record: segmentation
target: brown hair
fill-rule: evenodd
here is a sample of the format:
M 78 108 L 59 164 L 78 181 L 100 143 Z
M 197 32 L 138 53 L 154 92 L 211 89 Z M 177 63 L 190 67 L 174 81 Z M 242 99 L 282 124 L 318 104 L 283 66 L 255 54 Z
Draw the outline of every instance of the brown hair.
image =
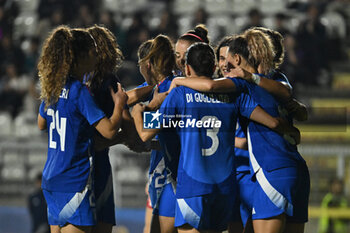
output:
M 159 35 L 151 41 L 152 43 L 149 49 L 149 52 L 139 61 L 143 62 L 149 60 L 149 62 L 153 65 L 156 75 L 162 75 L 167 76 L 171 75 L 176 63 L 175 62 L 174 48 L 168 36 L 162 35 Z
M 267 74 L 269 73 L 274 64 L 273 60 L 275 55 L 273 49 L 271 41 L 264 33 L 258 30 L 248 29 L 250 30 L 245 31 L 243 35 L 236 36 L 232 42 L 230 43 L 229 50 L 230 53 L 236 53 L 242 56 L 248 63 L 250 65 L 257 70 L 260 65 L 262 73 Z
M 66 26 L 59 26 L 51 32 L 48 38 L 44 42 L 40 58 L 38 64 L 38 72 L 40 80 L 41 88 L 41 94 L 40 98 L 45 102 L 47 106 L 51 105 L 57 102 L 62 89 L 66 82 L 67 76 L 70 70 L 73 59 L 72 42 L 72 35 L 70 29 Z
M 273 67 L 275 54 L 273 49 L 273 45 L 270 38 L 265 34 L 258 30 L 250 29 L 249 29 L 244 33 L 245 39 L 246 37 L 249 52 L 250 56 L 249 59 L 257 68 L 260 64 L 260 66 L 262 73 L 267 74 L 268 74 Z
M 41 94 L 40 98 L 46 103 L 46 107 L 56 103 L 57 102 L 62 89 L 66 83 L 68 75 L 73 67 L 78 64 L 80 59 L 88 55 L 90 49 L 95 48 L 94 40 L 90 34 L 86 30 L 80 29 L 71 29 L 66 26 L 60 26 L 54 29 L 44 43 L 38 65 L 39 76 L 41 87 Z
M 86 30 L 92 35 L 96 42 L 98 53 L 98 62 L 95 73 L 94 78 L 87 84 L 93 88 L 98 88 L 101 84 L 107 73 L 111 73 L 117 70 L 120 66 L 124 58 L 122 53 L 117 43 L 117 41 L 113 33 L 107 28 L 95 25 Z
M 277 31 L 263 27 L 254 27 L 253 29 L 262 31 L 264 33 L 270 38 L 273 45 L 274 50 L 275 54 L 274 60 L 274 68 L 277 69 L 282 64 L 284 60 L 284 56 L 285 50 L 283 42 L 284 40 L 283 36 Z
M 144 42 L 139 46 L 138 51 L 138 59 L 141 60 L 146 57 L 150 50 L 152 45 L 152 41 L 154 40 L 148 40 Z

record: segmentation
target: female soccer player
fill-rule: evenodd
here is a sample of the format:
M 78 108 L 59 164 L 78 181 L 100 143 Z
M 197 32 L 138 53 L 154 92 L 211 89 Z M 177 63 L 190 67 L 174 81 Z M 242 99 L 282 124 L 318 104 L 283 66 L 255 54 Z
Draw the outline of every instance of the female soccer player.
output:
M 91 160 L 90 149 L 94 126 L 105 138 L 112 138 L 116 133 L 121 123 L 121 116 L 127 97 L 118 83 L 118 93 L 110 92 L 115 102 L 113 115 L 108 119 L 95 103 L 88 90 L 82 83 L 84 75 L 94 70 L 96 63 L 96 46 L 93 38 L 86 30 L 71 30 L 67 27 L 61 26 L 53 31 L 44 44 L 38 66 L 41 88 L 41 97 L 42 101 L 38 116 L 38 126 L 40 130 L 48 129 L 48 158 L 43 171 L 42 188 L 48 207 L 48 219 L 52 232 L 57 233 L 91 232 L 92 226 L 96 224 L 96 220 L 94 216 L 94 200 L 91 189 Z
M 226 59 L 229 46 L 229 43 L 233 40 L 233 36 L 226 36 L 220 41 L 216 49 L 216 57 L 218 65 L 218 76 L 219 78 L 228 76 L 228 71 L 227 63 Z
M 98 54 L 97 54 L 98 62 L 93 76 L 87 82 L 89 89 L 98 105 L 109 118 L 112 115 L 114 106 L 113 100 L 109 92 L 109 86 L 116 86 L 119 81 L 115 74 L 116 70 L 121 64 L 123 57 L 122 53 L 118 46 L 116 39 L 112 33 L 106 28 L 95 25 L 86 30 L 92 35 L 96 42 Z M 100 150 L 96 150 L 94 160 L 94 189 L 96 201 L 96 205 L 97 225 L 93 228 L 92 232 L 112 232 L 112 228 L 115 223 L 115 211 L 113 190 L 112 171 L 108 153 L 109 153 L 109 148 Z M 124 131 L 127 118 L 131 119 L 128 109 L 124 109 L 123 114 L 123 121 L 121 126 Z M 130 130 L 126 129 L 127 133 L 126 135 L 130 136 Z
M 170 148 L 166 148 L 162 147 L 161 150 L 152 150 L 149 174 L 149 187 L 148 191 L 153 209 L 152 232 L 156 231 L 153 223 L 159 221 L 160 229 L 162 233 L 175 232 L 174 224 L 175 208 L 175 198 L 174 189 L 176 176 L 177 162 L 168 160 L 169 154 L 178 153 L 178 145 L 175 138 L 170 135 L 160 132 L 156 137 L 162 145 L 164 140 L 173 140 L 173 146 Z M 166 93 L 174 77 L 172 73 L 175 67 L 175 61 L 174 50 L 170 40 L 167 36 L 159 35 L 155 38 L 145 42 L 141 45 L 138 52 L 139 58 L 139 63 L 140 71 L 148 85 L 157 85 L 157 89 L 159 93 Z M 148 105 L 150 109 L 153 102 Z M 141 140 L 143 136 L 140 134 Z
M 278 32 L 267 28 L 261 27 L 255 27 L 251 29 L 249 29 L 244 33 L 250 33 L 251 31 L 258 30 L 264 33 L 270 40 L 272 44 L 273 50 L 275 54 L 273 59 L 273 63 L 266 77 L 253 78 L 252 74 L 245 70 L 238 68 L 232 70 L 235 72 L 228 74 L 232 77 L 239 77 L 243 78 L 248 81 L 254 83 L 263 88 L 270 93 L 275 97 L 286 107 L 288 111 L 293 117 L 295 119 L 299 121 L 306 121 L 308 116 L 306 106 L 295 99 L 292 99 L 292 87 L 289 82 L 287 78 L 279 69 L 284 60 L 284 53 L 283 36 Z M 260 72 L 259 67 L 258 70 Z
M 192 30 L 187 31 L 186 33 L 179 37 L 175 46 L 175 52 L 177 68 L 181 71 L 180 75 L 184 74 L 185 68 L 185 54 L 189 46 L 197 42 L 203 42 L 209 44 L 208 31 L 204 24 L 199 24 Z
M 247 131 L 251 171 L 256 181 L 254 184 L 254 195 L 249 196 L 247 201 L 251 206 L 254 232 L 296 232 L 303 232 L 304 228 L 304 224 L 307 220 L 307 213 L 308 199 L 310 184 L 308 170 L 305 162 L 298 152 L 296 146 L 291 145 L 288 141 L 279 135 L 252 121 L 249 121 Z M 239 67 L 252 73 L 257 73 L 259 68 L 262 72 L 267 73 L 273 64 L 274 53 L 271 50 L 272 46 L 267 37 L 262 33 L 256 30 L 245 34 L 244 36 L 237 36 L 230 44 L 229 54 L 227 58 L 229 63 L 234 67 Z M 234 84 L 228 82 L 234 79 L 209 80 L 205 82 L 198 83 L 199 79 L 195 80 L 188 80 L 183 79 L 175 82 L 181 82 L 187 86 L 203 91 L 220 92 L 235 91 L 238 78 Z M 256 85 L 247 85 L 249 92 L 256 101 L 269 113 L 273 116 L 279 116 L 279 102 L 265 91 Z M 284 226 L 287 218 L 287 227 Z
M 248 34 L 253 30 L 258 30 L 262 32 L 271 40 L 274 53 L 273 64 L 267 77 L 261 77 L 259 83 L 255 82 L 258 85 L 263 88 L 275 97 L 278 101 L 287 106 L 287 109 L 290 115 L 292 115 L 294 119 L 301 120 L 307 120 L 307 113 L 305 105 L 302 104 L 295 100 L 291 99 L 292 88 L 284 74 L 280 72 L 278 68 L 283 62 L 284 55 L 283 38 L 277 31 L 261 27 L 255 27 L 244 32 Z M 241 198 L 247 197 L 249 198 L 251 190 L 250 189 L 251 185 L 249 167 L 249 154 L 247 150 L 247 144 L 246 135 L 243 131 L 241 126 L 239 124 L 236 133 L 236 146 L 235 150 L 236 160 L 236 175 L 239 186 L 240 194 Z M 231 69 L 231 72 L 227 71 L 227 76 L 236 77 L 241 77 L 253 83 L 252 74 L 247 71 L 237 67 L 235 69 Z M 251 217 L 251 209 L 246 204 L 248 200 L 242 200 L 240 215 L 244 226 L 246 223 L 248 218 Z M 243 232 L 236 227 L 237 223 L 228 228 L 230 233 L 239 232 Z M 238 219 L 234 219 L 235 223 Z
M 178 227 L 178 232 L 220 232 L 226 229 L 233 207 L 235 187 L 235 177 L 232 172 L 233 164 L 233 148 L 234 134 L 238 112 L 272 128 L 277 128 L 277 119 L 271 117 L 259 107 L 246 95 L 209 95 L 184 87 L 180 87 L 173 90 L 164 101 L 160 109 L 163 116 L 163 130 L 177 124 L 176 131 L 180 138 L 181 150 L 177 176 L 175 226 Z M 215 67 L 215 57 L 214 52 L 208 44 L 202 43 L 195 43 L 187 50 L 186 71 L 186 76 L 189 80 L 193 78 L 203 82 L 213 75 Z M 155 129 L 149 130 L 142 129 L 142 113 L 146 107 L 136 104 L 132 113 L 135 121 L 135 125 L 142 139 L 147 140 L 153 137 L 159 130 Z

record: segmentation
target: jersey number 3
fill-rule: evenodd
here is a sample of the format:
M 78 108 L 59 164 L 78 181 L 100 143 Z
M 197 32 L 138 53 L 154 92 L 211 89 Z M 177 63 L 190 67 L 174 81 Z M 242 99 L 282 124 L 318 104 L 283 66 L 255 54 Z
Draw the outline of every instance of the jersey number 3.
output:
M 60 140 L 60 147 L 61 151 L 65 151 L 65 144 L 66 128 L 66 124 L 67 118 L 59 117 L 59 111 L 57 110 L 56 112 L 52 109 L 49 108 L 47 111 L 47 115 L 51 116 L 52 118 L 52 122 L 50 123 L 49 136 L 49 148 L 56 149 L 56 141 L 53 140 L 53 130 L 57 129 L 56 130 L 59 136 Z
M 210 148 L 206 149 L 202 149 L 202 156 L 210 156 L 214 154 L 218 148 L 219 144 L 219 139 L 217 135 L 219 132 L 219 128 L 215 128 L 211 129 L 207 129 L 206 136 L 210 137 L 212 141 L 212 144 Z M 200 120 L 203 122 L 209 119 L 213 119 L 218 120 L 218 118 L 214 116 L 205 116 Z

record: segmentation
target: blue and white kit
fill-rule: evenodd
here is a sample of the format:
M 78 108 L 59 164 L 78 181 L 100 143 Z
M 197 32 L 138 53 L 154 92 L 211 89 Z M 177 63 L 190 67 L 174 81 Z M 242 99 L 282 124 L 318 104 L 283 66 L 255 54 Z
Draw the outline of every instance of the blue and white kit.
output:
M 246 95 L 219 95 L 202 93 L 186 87 L 181 86 L 172 90 L 163 103 L 160 109 L 162 116 L 163 123 L 167 125 L 174 124 L 174 120 L 180 126 L 175 128 L 180 138 L 181 146 L 181 150 L 177 176 L 175 226 L 177 227 L 187 223 L 197 229 L 204 229 L 225 230 L 231 215 L 236 192 L 235 181 L 235 176 L 232 172 L 234 165 L 234 148 L 232 144 L 236 127 L 236 120 L 239 112 L 246 117 L 250 117 L 250 115 L 257 105 Z M 229 207 L 221 212 L 227 217 L 218 219 L 214 216 L 208 216 L 208 214 L 217 212 L 223 206 Z M 209 226 L 207 220 L 211 219 Z M 218 203 L 220 199 L 222 203 Z
M 48 157 L 43 171 L 42 186 L 48 207 L 48 219 L 50 225 L 64 225 L 68 222 L 75 225 L 94 225 L 96 221 L 94 214 L 94 198 L 91 192 L 92 170 L 91 140 L 95 129 L 91 125 L 103 118 L 105 115 L 97 106 L 85 85 L 70 77 L 64 87 L 59 98 L 58 102 L 51 106 L 45 107 L 45 102 L 42 102 L 39 111 L 40 115 L 46 120 L 48 132 Z M 56 198 L 61 195 L 63 198 Z

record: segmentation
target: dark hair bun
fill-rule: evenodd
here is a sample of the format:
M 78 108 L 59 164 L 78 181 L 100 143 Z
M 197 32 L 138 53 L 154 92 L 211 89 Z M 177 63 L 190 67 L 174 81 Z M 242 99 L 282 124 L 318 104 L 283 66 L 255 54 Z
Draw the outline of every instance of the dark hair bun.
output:
M 208 30 L 204 24 L 201 24 L 197 25 L 194 29 L 195 34 L 202 38 L 204 43 L 209 43 L 208 32 Z

